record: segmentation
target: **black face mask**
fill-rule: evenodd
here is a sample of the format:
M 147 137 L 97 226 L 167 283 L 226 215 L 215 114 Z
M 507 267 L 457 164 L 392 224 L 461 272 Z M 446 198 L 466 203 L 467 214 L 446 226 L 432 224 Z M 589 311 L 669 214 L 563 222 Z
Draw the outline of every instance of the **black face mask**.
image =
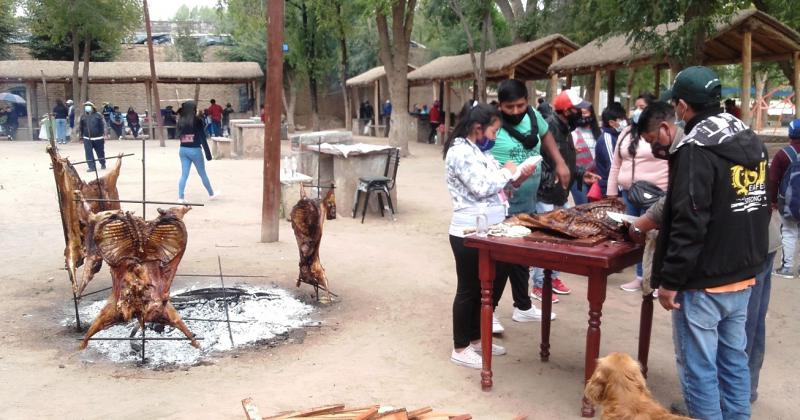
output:
M 504 122 L 505 122 L 513 126 L 515 126 L 521 123 L 527 113 L 524 112 L 520 114 L 507 114 L 503 112 L 501 112 L 502 117 Z
M 567 123 L 570 131 L 572 131 L 583 124 L 584 120 L 581 114 L 580 114 L 574 113 L 576 114 L 569 114 L 567 117 Z

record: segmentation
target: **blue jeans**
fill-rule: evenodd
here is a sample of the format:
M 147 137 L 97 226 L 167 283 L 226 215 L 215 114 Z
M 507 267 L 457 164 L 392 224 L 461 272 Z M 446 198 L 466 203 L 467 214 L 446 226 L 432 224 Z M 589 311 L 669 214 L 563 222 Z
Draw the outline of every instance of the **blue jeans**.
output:
M 55 119 L 55 134 L 57 142 L 64 142 L 66 139 L 66 129 L 67 119 Z
M 747 340 L 746 351 L 748 355 L 748 362 L 751 381 L 750 387 L 751 395 L 750 400 L 754 402 L 757 398 L 757 392 L 760 370 L 763 364 L 765 349 L 765 319 L 770 301 L 771 281 L 771 275 L 776 251 L 768 254 L 761 272 L 756 277 L 756 285 L 751 288 L 752 290 L 747 309 L 747 319 L 745 328 Z
M 221 122 L 216 122 L 212 120 L 210 125 L 209 126 L 209 131 L 212 136 L 214 136 L 218 137 L 222 135 L 221 130 Z
M 646 208 L 642 209 L 638 208 L 631 204 L 628 198 L 628 190 L 623 190 L 619 193 L 622 199 L 626 206 L 626 214 L 638 217 L 646 213 Z M 636 276 L 640 279 L 643 275 L 643 267 L 641 261 L 636 264 Z
M 544 269 L 540 268 L 534 268 L 531 276 L 534 288 L 543 288 L 544 273 Z M 550 204 L 548 204 L 537 201 L 536 204 L 536 213 L 540 214 L 555 210 L 557 206 Z M 558 278 L 560 272 L 553 270 L 551 278 L 554 279 Z
M 95 151 L 102 167 L 104 168 L 106 163 L 104 149 L 104 140 L 93 140 L 83 139 L 84 150 L 88 168 L 92 171 L 96 171 L 96 164 L 94 155 Z
M 691 417 L 706 420 L 732 420 L 749 419 L 751 414 L 750 399 L 750 379 L 747 356 L 745 327 L 748 303 L 751 295 L 751 288 L 738 292 L 713 294 L 702 291 L 680 291 L 675 299 L 682 307 L 678 310 L 672 310 L 673 336 L 678 374 L 689 413 Z
M 188 178 L 191 165 L 193 164 L 201 178 L 203 185 L 211 197 L 214 193 L 205 170 L 205 162 L 203 152 L 201 148 L 183 147 L 179 147 L 179 154 L 181 161 L 182 171 L 179 183 L 179 199 L 184 199 L 184 194 L 186 183 Z
M 570 188 L 571 193 L 575 204 L 576 205 L 586 204 L 588 201 L 587 194 L 588 190 L 588 186 L 583 185 L 583 190 L 578 190 L 577 183 L 574 183 Z

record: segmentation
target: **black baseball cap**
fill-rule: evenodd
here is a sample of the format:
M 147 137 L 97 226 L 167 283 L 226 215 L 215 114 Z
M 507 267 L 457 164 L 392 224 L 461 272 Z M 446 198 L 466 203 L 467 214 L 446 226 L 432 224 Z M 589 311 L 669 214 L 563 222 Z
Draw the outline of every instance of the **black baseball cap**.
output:
M 688 103 L 699 104 L 706 104 L 714 102 L 719 102 L 721 98 L 721 83 L 717 74 L 709 68 L 701 66 L 693 66 L 685 69 L 677 74 L 673 83 L 672 87 L 663 94 L 662 98 L 666 100 L 677 100 L 682 99 Z

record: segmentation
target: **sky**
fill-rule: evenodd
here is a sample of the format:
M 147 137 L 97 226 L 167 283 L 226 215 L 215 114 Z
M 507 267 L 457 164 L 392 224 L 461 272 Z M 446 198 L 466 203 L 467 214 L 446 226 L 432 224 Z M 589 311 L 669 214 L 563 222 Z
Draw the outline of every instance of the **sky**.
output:
M 150 16 L 151 20 L 168 20 L 172 18 L 179 7 L 185 5 L 191 8 L 197 6 L 206 6 L 213 7 L 217 5 L 217 0 L 150 0 L 148 3 L 150 10 Z

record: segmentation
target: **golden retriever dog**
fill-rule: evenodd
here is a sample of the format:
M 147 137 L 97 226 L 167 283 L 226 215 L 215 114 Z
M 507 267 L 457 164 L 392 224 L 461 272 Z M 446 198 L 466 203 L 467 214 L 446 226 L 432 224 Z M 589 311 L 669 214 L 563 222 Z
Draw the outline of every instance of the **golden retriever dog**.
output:
M 594 404 L 602 407 L 602 420 L 691 420 L 690 418 L 672 414 L 654 400 L 646 385 L 639 363 L 626 353 L 614 352 L 598 360 L 597 366 L 592 376 L 586 385 L 585 390 L 586 397 Z

